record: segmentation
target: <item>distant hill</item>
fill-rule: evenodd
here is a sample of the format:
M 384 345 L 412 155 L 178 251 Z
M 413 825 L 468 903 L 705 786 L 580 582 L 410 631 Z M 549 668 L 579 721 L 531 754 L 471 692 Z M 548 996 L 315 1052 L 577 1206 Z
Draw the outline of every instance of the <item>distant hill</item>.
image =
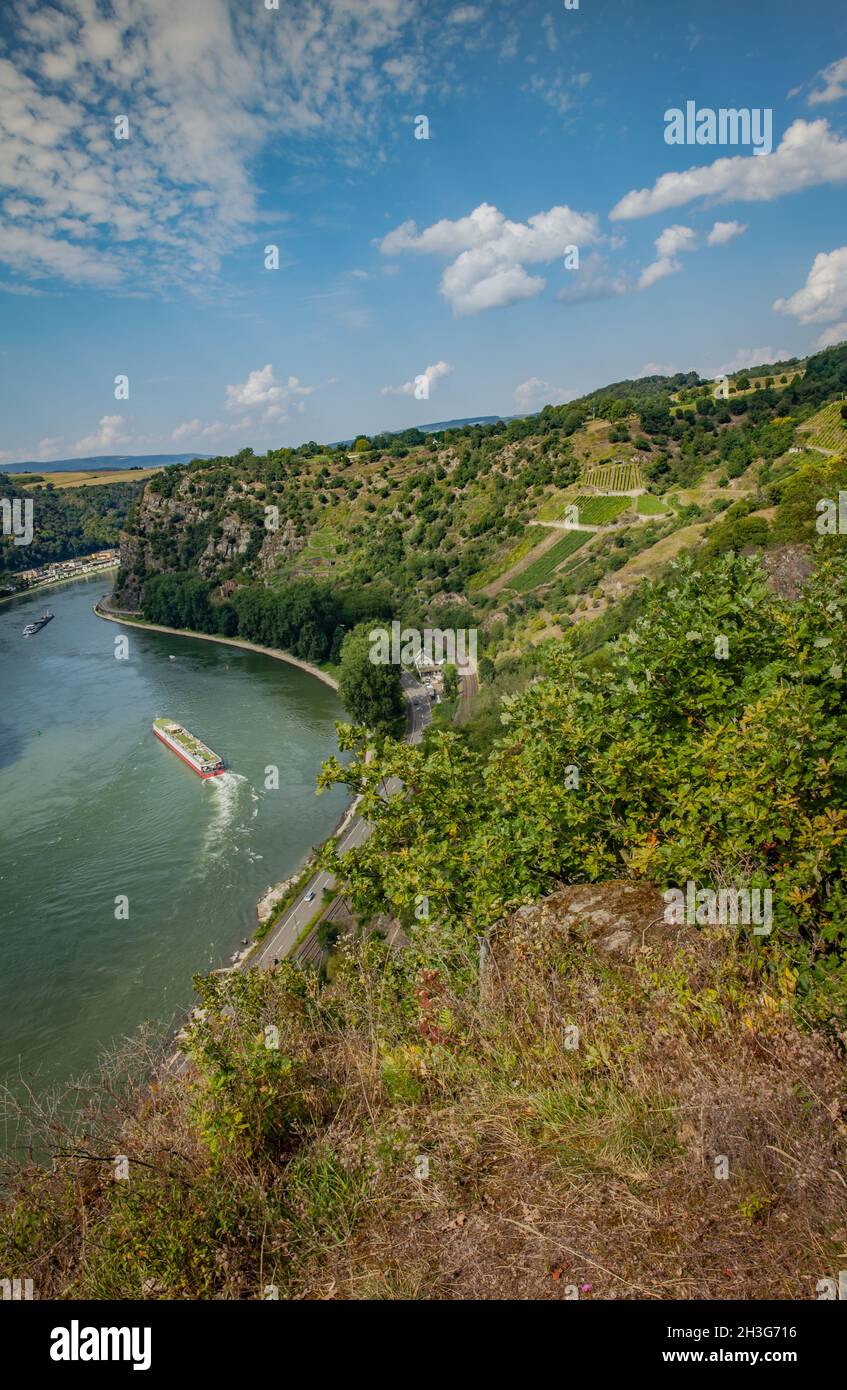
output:
M 403 435 L 407 430 L 415 429 L 425 434 L 450 429 L 457 429 L 477 425 L 490 425 L 502 421 L 507 422 L 512 419 L 525 417 L 493 415 L 475 416 L 405 427 L 394 431 L 380 431 L 379 435 Z M 357 436 L 338 441 L 326 446 L 332 448 L 340 447 L 352 444 Z
M 146 469 L 152 467 L 185 464 L 196 458 L 208 458 L 212 456 L 194 452 L 189 453 L 137 456 L 117 455 L 62 459 L 47 461 L 24 461 L 3 465 L 0 471 L 8 474 L 37 471 L 42 472 L 103 470 L 127 469 L 132 468 Z

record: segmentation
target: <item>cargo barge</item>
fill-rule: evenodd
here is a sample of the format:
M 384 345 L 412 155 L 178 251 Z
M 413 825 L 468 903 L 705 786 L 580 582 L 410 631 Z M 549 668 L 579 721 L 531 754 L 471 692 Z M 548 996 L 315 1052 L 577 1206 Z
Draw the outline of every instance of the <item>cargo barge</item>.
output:
M 39 618 L 25 627 L 22 636 L 31 636 L 37 633 L 53 619 L 54 614 L 47 609 Z
M 153 724 L 154 734 L 196 772 L 202 778 L 217 776 L 226 770 L 222 759 L 176 721 L 166 718 L 157 718 Z

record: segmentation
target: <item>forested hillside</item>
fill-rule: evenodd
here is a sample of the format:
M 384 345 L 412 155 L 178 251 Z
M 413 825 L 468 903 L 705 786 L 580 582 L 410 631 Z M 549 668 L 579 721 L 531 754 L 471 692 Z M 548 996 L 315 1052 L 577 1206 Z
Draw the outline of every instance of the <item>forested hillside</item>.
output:
M 33 511 L 33 534 L 31 542 L 25 545 L 14 545 L 14 535 L 0 534 L 0 574 L 10 574 L 117 545 L 132 502 L 139 497 L 143 487 L 141 482 L 113 483 L 84 488 L 56 488 L 50 483 L 25 488 L 10 475 L 0 473 L 0 497 L 32 502 Z
M 842 450 L 816 448 L 813 422 L 823 406 L 837 405 L 847 386 L 847 347 L 829 349 L 804 363 L 777 364 L 756 389 L 742 374 L 725 401 L 693 374 L 622 382 L 567 405 L 547 408 L 537 416 L 427 435 L 415 431 L 357 440 L 355 448 L 328 449 L 313 443 L 256 457 L 250 452 L 167 470 L 150 481 L 126 528 L 114 603 L 158 622 L 248 637 L 317 661 L 336 659 L 343 630 L 373 616 L 481 629 L 488 662 L 512 661 L 542 640 L 588 620 L 606 618 L 645 576 L 652 579 L 676 553 L 707 540 L 712 551 L 809 538 L 816 517 L 790 501 L 822 486 Z M 559 528 L 575 508 L 577 533 L 563 538 Z

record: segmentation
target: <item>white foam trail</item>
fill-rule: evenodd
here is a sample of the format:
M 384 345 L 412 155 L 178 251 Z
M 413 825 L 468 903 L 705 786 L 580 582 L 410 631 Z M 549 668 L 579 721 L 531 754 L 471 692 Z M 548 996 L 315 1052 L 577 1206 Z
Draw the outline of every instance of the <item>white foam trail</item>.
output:
M 204 839 L 204 849 L 209 857 L 218 858 L 223 850 L 225 838 L 238 814 L 242 788 L 247 782 L 247 778 L 232 771 L 227 771 L 223 774 L 204 780 L 204 786 L 209 789 L 213 808 L 212 817 L 207 827 Z

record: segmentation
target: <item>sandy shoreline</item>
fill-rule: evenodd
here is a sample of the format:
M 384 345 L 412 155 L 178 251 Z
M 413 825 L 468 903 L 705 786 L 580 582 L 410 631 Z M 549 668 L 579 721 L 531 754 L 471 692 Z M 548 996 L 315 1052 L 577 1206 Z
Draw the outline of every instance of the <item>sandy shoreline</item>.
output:
M 269 648 L 241 639 L 229 638 L 213 634 L 206 634 L 159 625 L 147 622 L 142 619 L 123 617 L 103 611 L 99 605 L 95 605 L 93 612 L 100 618 L 133 628 L 139 628 L 199 640 L 204 640 L 240 648 L 276 659 L 304 670 L 338 692 L 338 682 L 331 676 L 319 668 L 280 649 Z

